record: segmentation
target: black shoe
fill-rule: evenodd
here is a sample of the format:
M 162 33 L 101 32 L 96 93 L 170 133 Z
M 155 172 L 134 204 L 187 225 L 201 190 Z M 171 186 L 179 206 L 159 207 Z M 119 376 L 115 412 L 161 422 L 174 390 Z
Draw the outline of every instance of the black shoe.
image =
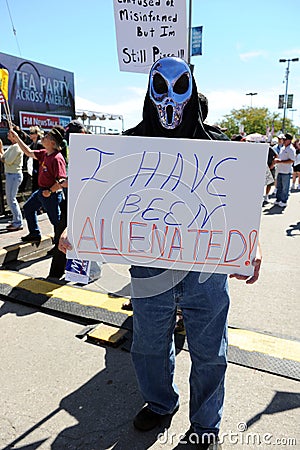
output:
M 128 300 L 122 304 L 121 309 L 124 310 L 129 311 L 133 311 L 133 307 L 130 299 Z
M 141 431 L 149 431 L 153 429 L 161 423 L 161 421 L 162 415 L 156 413 L 151 410 L 146 406 L 139 411 L 139 412 L 136 416 L 133 423 L 134 423 L 135 428 L 136 428 Z
M 53 256 L 55 251 L 55 246 L 53 247 L 49 250 L 48 249 L 47 256 Z
M 139 412 L 136 416 L 133 423 L 136 429 L 137 429 L 141 431 L 149 431 L 153 429 L 157 426 L 160 425 L 162 420 L 167 417 L 171 416 L 177 412 L 178 408 L 179 407 L 176 408 L 172 414 L 162 415 L 154 412 L 147 407 L 149 406 L 144 406 Z
M 55 279 L 59 279 L 63 276 L 65 272 L 60 273 L 50 272 L 49 271 L 49 276 L 48 274 L 47 278 Z
M 180 449 L 185 450 L 193 449 L 204 450 L 221 450 L 221 446 L 218 442 L 217 436 L 212 435 L 205 436 L 203 440 L 198 434 L 194 432 L 192 426 L 184 436 L 183 436 L 174 450 Z
M 41 235 L 38 235 L 30 233 L 28 235 L 20 237 L 23 242 L 38 243 L 41 241 Z

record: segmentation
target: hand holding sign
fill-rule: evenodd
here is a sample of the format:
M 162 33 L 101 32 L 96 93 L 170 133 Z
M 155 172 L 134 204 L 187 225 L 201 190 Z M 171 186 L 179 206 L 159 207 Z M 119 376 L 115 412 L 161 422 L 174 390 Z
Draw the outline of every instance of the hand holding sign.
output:
M 245 275 L 232 274 L 228 276 L 231 278 L 236 278 L 240 280 L 245 280 L 247 284 L 252 284 L 258 280 L 259 276 L 262 259 L 261 247 L 260 246 L 259 241 L 258 243 L 255 257 L 252 261 L 252 265 L 254 266 L 254 273 L 252 277 L 244 276 Z

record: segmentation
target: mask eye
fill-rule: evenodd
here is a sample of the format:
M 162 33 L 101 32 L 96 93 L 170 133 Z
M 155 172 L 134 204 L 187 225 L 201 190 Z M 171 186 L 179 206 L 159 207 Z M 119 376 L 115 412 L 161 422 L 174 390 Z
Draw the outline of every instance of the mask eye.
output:
M 187 92 L 189 87 L 189 78 L 187 74 L 183 74 L 176 82 L 173 89 L 176 94 L 183 94 Z
M 153 78 L 153 85 L 154 89 L 157 94 L 163 94 L 168 92 L 167 84 L 166 83 L 164 79 L 160 74 L 156 73 Z

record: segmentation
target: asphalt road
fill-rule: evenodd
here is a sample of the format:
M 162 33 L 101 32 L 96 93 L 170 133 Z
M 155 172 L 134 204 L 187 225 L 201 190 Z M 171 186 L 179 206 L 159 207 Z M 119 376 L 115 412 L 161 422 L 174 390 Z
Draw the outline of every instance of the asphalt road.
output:
M 101 450 L 114 448 L 119 450 L 168 449 L 175 448 L 181 434 L 189 429 L 188 416 L 188 380 L 190 365 L 188 352 L 183 350 L 177 353 L 176 378 L 181 398 L 180 408 L 162 437 L 158 435 L 165 429 L 158 429 L 142 434 L 133 429 L 132 418 L 142 405 L 131 363 L 129 353 L 119 348 L 95 345 L 77 337 L 86 324 L 85 320 L 72 320 L 68 317 L 57 317 L 37 308 L 26 306 L 6 300 L 0 302 L 0 326 L 2 341 L 0 352 L 1 363 L 0 448 L 73 450 Z M 238 280 L 230 280 L 231 297 L 232 301 L 229 317 L 229 325 L 247 330 L 254 330 L 290 340 L 299 340 L 299 289 L 300 191 L 292 194 L 287 208 L 283 211 L 271 205 L 263 206 L 260 238 L 263 250 L 263 265 L 259 281 L 251 287 Z M 224 439 L 223 449 L 241 450 L 277 448 L 281 450 L 300 448 L 299 420 L 300 395 L 299 382 L 288 378 L 229 363 L 227 375 L 225 404 L 221 435 Z M 125 266 L 105 265 L 101 279 L 84 288 L 128 293 L 128 271 Z M 51 260 L 42 254 L 33 256 L 10 267 L 18 269 L 19 273 L 33 277 L 46 277 Z

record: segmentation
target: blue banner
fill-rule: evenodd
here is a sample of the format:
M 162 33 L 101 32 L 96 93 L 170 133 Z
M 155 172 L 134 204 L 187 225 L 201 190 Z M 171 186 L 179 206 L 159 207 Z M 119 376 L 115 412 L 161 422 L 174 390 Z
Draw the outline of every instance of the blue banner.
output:
M 39 63 L 6 54 L 0 52 L 0 67 L 7 69 L 9 74 L 8 87 L 8 99 L 13 123 L 20 126 L 23 130 L 28 130 L 30 126 L 39 125 L 45 130 L 49 129 L 57 125 L 65 126 L 71 119 L 75 117 L 74 82 L 74 74 L 71 72 Z M 0 121 L 0 138 L 6 142 L 7 128 L 7 120 Z
M 200 55 L 202 55 L 202 34 L 203 26 L 199 26 L 197 27 L 193 27 L 192 30 L 192 41 L 191 56 Z

